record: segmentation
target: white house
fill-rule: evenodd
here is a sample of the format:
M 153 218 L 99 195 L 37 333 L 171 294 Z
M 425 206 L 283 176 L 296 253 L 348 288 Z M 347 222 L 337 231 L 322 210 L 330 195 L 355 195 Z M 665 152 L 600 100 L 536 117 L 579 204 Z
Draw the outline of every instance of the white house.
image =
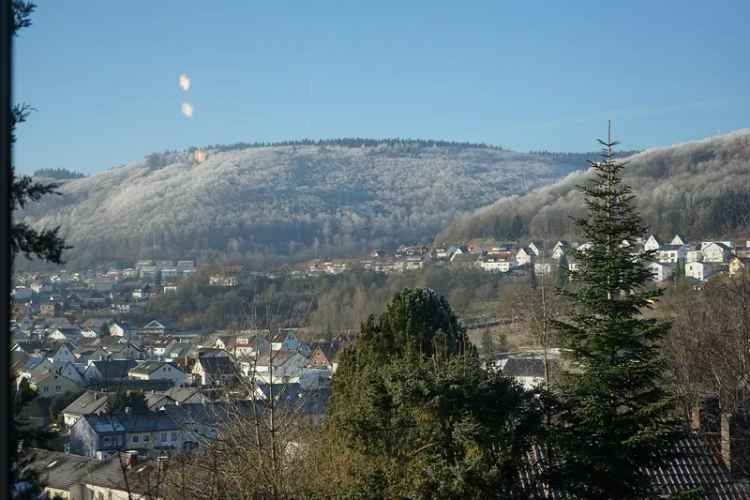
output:
M 660 246 L 656 252 L 656 258 L 658 262 L 676 264 L 680 260 L 684 260 L 687 255 L 687 247 L 684 245 L 669 244 Z
M 717 272 L 718 270 L 717 266 L 709 262 L 699 262 L 688 262 L 685 267 L 685 275 L 690 278 L 700 281 L 705 281 L 709 277 Z
M 519 267 L 527 265 L 531 262 L 534 255 L 532 251 L 525 247 L 519 250 L 516 254 L 516 262 Z
M 722 242 L 708 242 L 704 246 L 702 243 L 703 262 L 723 263 L 728 261 L 731 254 L 731 248 Z
M 176 366 L 172 364 L 160 361 L 151 360 L 142 362 L 129 370 L 128 375 L 130 379 L 151 381 L 156 380 L 169 380 L 175 385 L 179 386 L 185 383 L 186 374 Z
M 128 336 L 132 336 L 134 333 L 133 329 L 125 323 L 117 322 L 113 322 L 109 327 L 109 332 L 111 336 L 124 337 Z
M 487 258 L 477 261 L 478 267 L 488 272 L 501 272 L 505 273 L 510 271 L 512 267 L 512 263 L 509 261 L 504 259 Z
M 276 383 L 293 382 L 298 380 L 302 373 L 303 369 L 307 363 L 307 358 L 296 352 L 288 351 L 276 351 L 271 356 L 270 363 L 267 356 L 263 356 L 259 357 L 255 366 L 255 377 L 260 380 L 266 383 Z M 271 377 L 271 366 L 273 371 Z
M 544 250 L 544 245 L 542 241 L 534 241 L 529 243 L 528 248 L 533 254 L 535 256 L 541 256 Z
M 657 282 L 661 282 L 666 280 L 670 278 L 673 274 L 674 270 L 674 265 L 657 262 L 652 262 L 647 265 L 647 267 L 651 272 L 653 277 L 653 281 Z
M 687 244 L 687 239 L 683 238 L 678 234 L 676 234 L 670 243 L 672 245 L 678 245 L 682 246 Z
M 552 254 L 552 259 L 559 260 L 562 256 L 566 254 L 570 246 L 567 241 L 561 240 L 556 243 L 553 249 Z
M 657 238 L 653 235 L 650 235 L 645 244 L 644 245 L 644 250 L 648 251 L 657 250 L 659 249 L 661 245 Z
M 81 330 L 77 328 L 53 328 L 47 337 L 48 340 L 58 342 L 71 342 L 76 343 L 80 340 L 81 336 Z

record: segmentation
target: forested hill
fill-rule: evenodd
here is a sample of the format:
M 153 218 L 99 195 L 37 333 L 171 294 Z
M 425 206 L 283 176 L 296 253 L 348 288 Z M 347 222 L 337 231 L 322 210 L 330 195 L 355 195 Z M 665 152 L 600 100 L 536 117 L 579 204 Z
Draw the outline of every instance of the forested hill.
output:
M 579 156 L 519 153 L 484 145 L 431 141 L 349 139 L 336 141 L 211 146 L 198 150 L 161 153 L 81 179 L 68 180 L 61 188 L 62 196 L 47 196 L 20 215 L 37 227 L 60 226 L 69 244 L 75 247 L 64 256 L 72 265 L 118 259 L 198 257 L 212 253 L 219 256 L 239 257 L 263 254 L 304 256 L 342 254 L 401 242 L 429 241 L 459 213 L 470 212 L 502 196 L 524 191 L 556 180 L 581 165 Z
M 625 182 L 631 185 L 637 198 L 637 206 L 652 231 L 665 237 L 678 233 L 692 237 L 731 236 L 741 237 L 750 235 L 750 129 L 742 129 L 729 134 L 669 147 L 649 150 L 630 156 L 624 174 Z M 583 199 L 576 187 L 586 180 L 588 172 L 580 171 L 571 174 L 554 184 L 538 188 L 526 194 L 506 196 L 468 216 L 460 217 L 439 234 L 437 242 L 463 241 L 474 238 L 514 239 L 527 237 L 572 238 L 576 237 L 570 217 L 583 215 Z

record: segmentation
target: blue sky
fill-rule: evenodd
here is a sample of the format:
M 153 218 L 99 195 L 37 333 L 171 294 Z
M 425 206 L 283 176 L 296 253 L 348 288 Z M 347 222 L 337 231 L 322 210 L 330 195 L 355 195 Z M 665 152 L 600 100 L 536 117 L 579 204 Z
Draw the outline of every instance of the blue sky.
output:
M 90 173 L 143 157 L 149 152 L 219 143 L 361 136 L 429 138 L 491 143 L 518 150 L 590 151 L 596 149 L 595 139 L 606 133 L 606 119 L 614 119 L 616 134 L 626 149 L 672 144 L 750 126 L 750 65 L 745 62 L 750 44 L 750 2 L 629 1 L 603 5 L 599 2 L 488 2 L 394 1 L 364 2 L 138 1 L 39 0 L 32 27 L 21 31 L 15 46 L 15 100 L 29 102 L 37 110 L 20 130 L 15 163 L 25 173 L 41 167 L 63 167 Z M 193 85 L 187 94 L 177 84 L 180 73 L 189 74 Z M 179 114 L 183 99 L 195 106 L 192 119 Z

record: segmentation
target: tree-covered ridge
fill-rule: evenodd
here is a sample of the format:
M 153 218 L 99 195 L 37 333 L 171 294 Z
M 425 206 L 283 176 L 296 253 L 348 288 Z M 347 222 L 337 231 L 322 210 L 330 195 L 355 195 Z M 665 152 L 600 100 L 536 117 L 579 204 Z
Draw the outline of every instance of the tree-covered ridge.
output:
M 85 174 L 63 168 L 44 168 L 42 169 L 38 169 L 33 172 L 32 177 L 43 178 L 47 178 L 57 180 L 79 179 L 87 176 Z
M 632 188 L 637 197 L 636 203 L 645 223 L 657 234 L 666 235 L 679 232 L 690 238 L 729 235 L 741 236 L 750 231 L 750 136 L 750 130 L 739 130 L 729 134 L 665 148 L 648 150 L 627 158 L 628 167 L 623 178 Z M 552 185 L 542 187 L 521 196 L 512 195 L 501 199 L 469 216 L 458 218 L 437 237 L 438 241 L 461 241 L 476 237 L 519 238 L 528 236 L 550 238 L 580 238 L 570 217 L 580 217 L 584 212 L 583 199 L 575 188 L 591 176 L 591 171 L 579 171 Z M 582 163 L 576 167 L 585 168 L 586 164 Z
M 274 255 L 292 255 L 308 257 L 359 252 L 367 248 L 429 240 L 459 213 L 469 212 L 505 194 L 520 192 L 552 181 L 570 171 L 570 166 L 543 157 L 480 146 L 440 146 L 438 141 L 379 142 L 369 147 L 322 145 L 261 146 L 222 151 L 206 147 L 200 151 L 164 152 L 82 179 L 67 181 L 61 188 L 62 195 L 25 213 L 27 221 L 37 227 L 62 227 L 63 233 L 77 249 L 72 264 L 119 258 L 134 260 L 139 258 Z
M 331 146 L 352 147 L 356 148 L 365 147 L 387 146 L 392 147 L 402 147 L 407 146 L 419 148 L 431 148 L 435 147 L 456 149 L 477 148 L 503 150 L 501 146 L 488 144 L 445 140 L 398 138 L 385 138 L 379 139 L 355 137 L 346 138 L 316 139 L 310 139 L 306 138 L 294 140 L 265 142 L 260 141 L 250 142 L 241 142 L 225 145 L 210 145 L 203 148 L 218 151 L 229 151 L 250 148 L 284 146 Z

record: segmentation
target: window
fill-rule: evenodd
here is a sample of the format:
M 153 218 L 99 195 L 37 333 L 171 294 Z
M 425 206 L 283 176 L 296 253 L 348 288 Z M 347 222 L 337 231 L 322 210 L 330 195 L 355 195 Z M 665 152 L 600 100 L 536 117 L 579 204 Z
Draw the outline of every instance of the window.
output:
M 144 442 L 149 442 L 150 438 L 150 436 L 149 435 L 145 435 L 143 439 Z
M 177 439 L 177 433 L 175 432 L 171 432 L 171 439 L 172 441 L 176 441 Z
M 103 438 L 103 442 L 106 444 L 110 444 L 111 440 L 112 439 L 108 436 L 106 436 Z
M 133 435 L 131 440 L 134 444 L 135 443 L 139 442 L 139 436 L 137 435 Z
M 168 440 L 168 433 L 166 432 L 162 432 L 161 431 L 159 440 L 163 442 Z

